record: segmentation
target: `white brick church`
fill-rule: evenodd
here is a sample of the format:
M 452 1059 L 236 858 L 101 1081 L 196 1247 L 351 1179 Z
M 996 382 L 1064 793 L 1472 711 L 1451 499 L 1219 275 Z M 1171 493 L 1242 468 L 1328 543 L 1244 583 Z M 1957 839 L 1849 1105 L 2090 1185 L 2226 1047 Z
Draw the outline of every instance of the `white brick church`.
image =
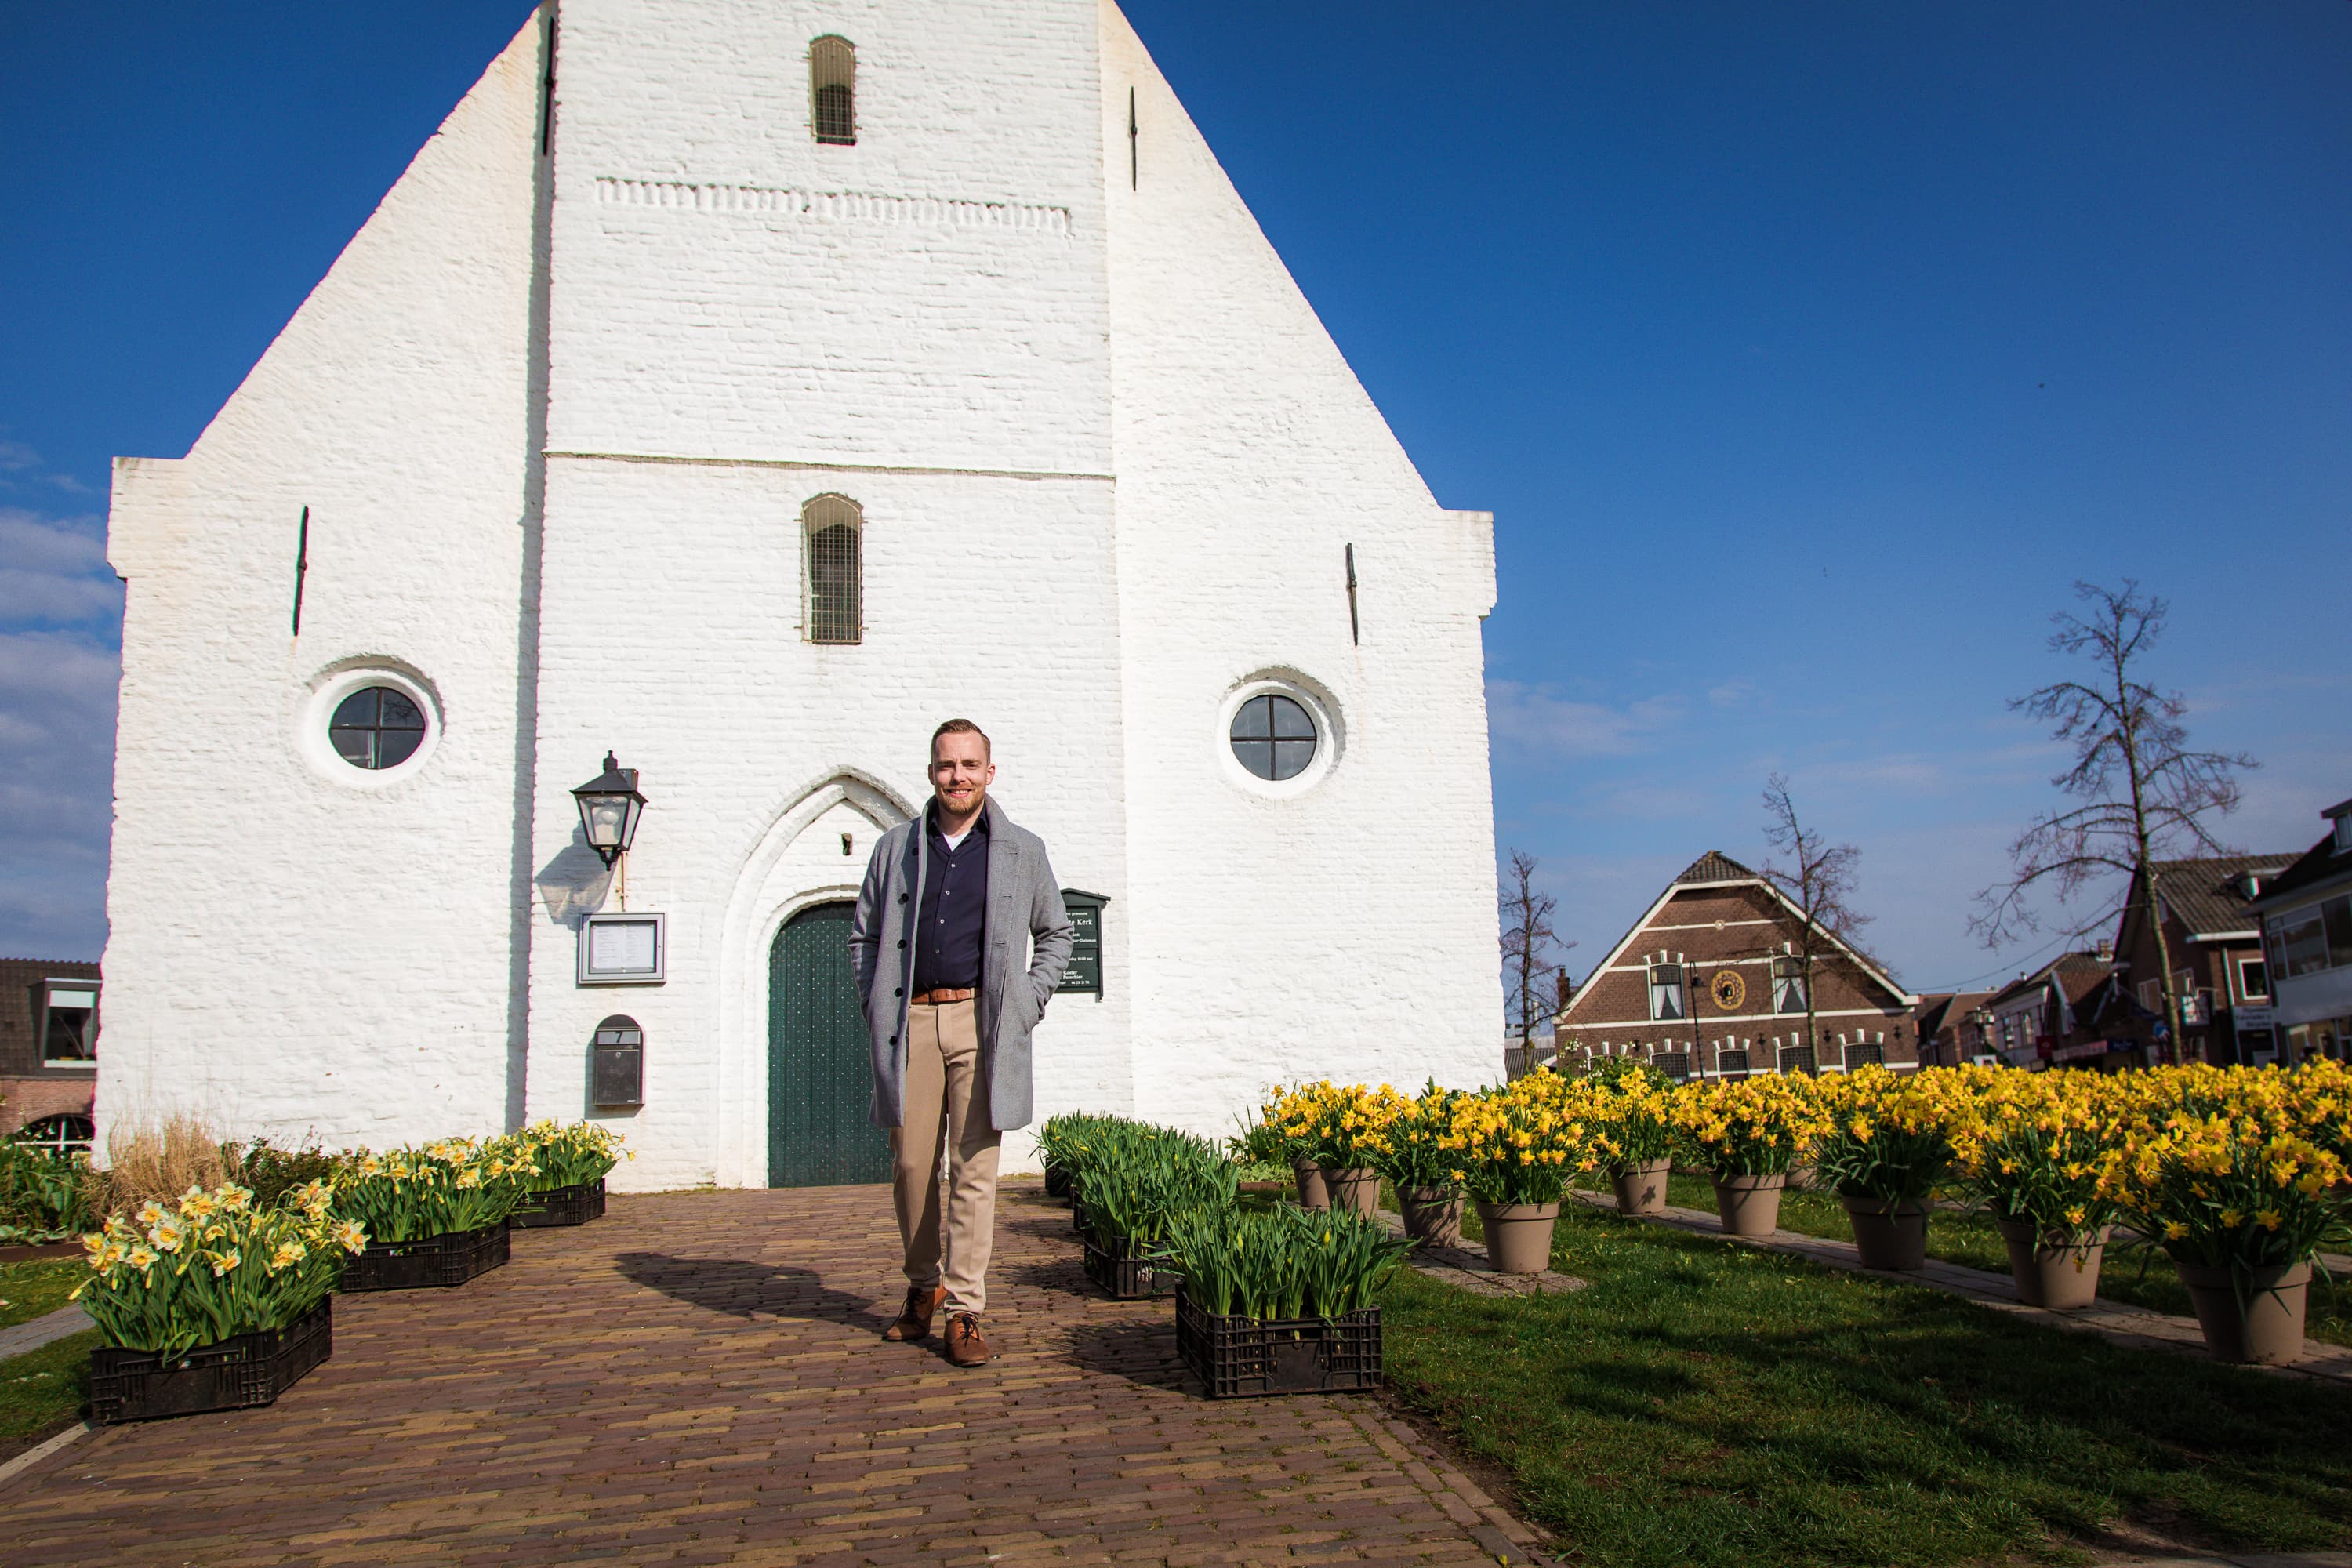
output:
M 1495 598 L 1490 517 L 1438 506 L 1118 9 L 1091 0 L 560 0 L 524 27 L 445 122 L 184 458 L 118 461 L 108 550 L 127 587 L 99 1121 L 192 1110 L 226 1131 L 381 1145 L 549 1117 L 613 1121 L 639 1155 L 615 1180 L 635 1187 L 879 1179 L 841 936 L 874 837 L 920 808 L 931 728 L 966 715 L 992 732 L 1004 810 L 1045 837 L 1083 921 L 1081 958 L 1037 1032 L 1038 1110 L 1113 1109 L 1223 1132 L 1265 1083 L 1306 1075 L 1473 1085 L 1499 1076 L 1494 853 L 1480 626 Z M 574 795 L 613 752 L 648 801 L 616 876 L 590 847 Z

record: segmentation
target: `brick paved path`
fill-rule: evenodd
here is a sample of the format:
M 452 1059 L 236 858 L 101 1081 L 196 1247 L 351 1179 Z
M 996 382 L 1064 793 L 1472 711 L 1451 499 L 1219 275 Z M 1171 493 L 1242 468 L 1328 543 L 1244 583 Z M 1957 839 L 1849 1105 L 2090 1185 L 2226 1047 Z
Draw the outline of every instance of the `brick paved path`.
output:
M 270 1408 L 102 1429 L 0 1487 L 0 1556 L 13 1566 L 89 1562 L 169 1564 L 637 1563 L 1311 1563 L 1491 1564 L 1529 1536 L 1365 1395 L 1209 1402 L 1192 1391 L 1176 1359 L 1170 1306 L 1107 1301 L 1084 1283 L 1065 1210 L 1030 1184 L 1005 1191 L 987 1324 L 996 1363 L 959 1373 L 929 1346 L 886 1346 L 877 1337 L 902 1291 L 885 1188 L 845 1188 L 614 1197 L 605 1219 L 579 1229 L 516 1232 L 513 1263 L 459 1289 L 337 1298 L 334 1356 Z

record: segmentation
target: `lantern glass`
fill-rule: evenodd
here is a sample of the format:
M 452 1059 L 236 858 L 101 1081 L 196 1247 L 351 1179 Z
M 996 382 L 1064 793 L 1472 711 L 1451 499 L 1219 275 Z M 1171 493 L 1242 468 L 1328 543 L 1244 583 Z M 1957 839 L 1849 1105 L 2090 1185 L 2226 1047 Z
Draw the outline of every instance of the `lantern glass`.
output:
M 600 849 L 622 847 L 629 805 L 625 797 L 606 795 L 583 797 L 581 805 L 585 832 L 592 846 Z

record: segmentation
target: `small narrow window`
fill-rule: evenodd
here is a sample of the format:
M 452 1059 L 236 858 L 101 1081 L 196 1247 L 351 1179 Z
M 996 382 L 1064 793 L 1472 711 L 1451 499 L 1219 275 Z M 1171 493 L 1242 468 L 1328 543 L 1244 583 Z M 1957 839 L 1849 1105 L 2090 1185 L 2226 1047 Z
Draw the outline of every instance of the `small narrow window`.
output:
M 1682 965 L 1675 963 L 1658 963 L 1651 965 L 1649 971 L 1650 1016 L 1654 1020 L 1678 1020 L 1684 1017 Z
M 816 142 L 832 145 L 854 145 L 856 140 L 855 105 L 855 48 L 846 39 L 829 35 L 814 40 L 811 47 L 812 118 Z
M 1772 975 L 1775 1012 L 1781 1015 L 1801 1014 L 1806 1010 L 1804 963 L 1801 957 L 1775 957 L 1772 963 Z
M 856 644 L 862 640 L 862 511 L 856 501 L 830 493 L 812 499 L 803 508 L 803 520 L 807 639 L 820 644 Z
M 2242 997 L 2252 1001 L 2266 1001 L 2269 996 L 2266 963 L 2257 957 L 2240 960 L 2240 986 Z

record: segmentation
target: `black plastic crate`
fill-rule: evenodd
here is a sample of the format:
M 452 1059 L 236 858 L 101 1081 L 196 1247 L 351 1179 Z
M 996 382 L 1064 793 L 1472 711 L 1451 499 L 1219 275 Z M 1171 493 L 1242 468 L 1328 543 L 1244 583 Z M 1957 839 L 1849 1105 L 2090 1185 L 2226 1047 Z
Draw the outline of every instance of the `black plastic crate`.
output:
M 511 1223 L 515 1227 L 530 1228 L 581 1226 L 602 1216 L 605 1211 L 605 1190 L 603 1177 L 594 1182 L 555 1188 L 533 1194 L 511 1215 Z
M 1074 1192 L 1071 1198 L 1072 1224 L 1073 1232 L 1083 1237 L 1090 1234 L 1091 1226 L 1090 1219 L 1081 1194 Z
M 1049 1163 L 1045 1166 L 1045 1193 L 1050 1197 L 1066 1197 L 1070 1194 L 1071 1173 L 1066 1168 L 1056 1164 Z
M 1383 1384 L 1380 1308 L 1329 1320 L 1311 1319 L 1270 1321 L 1206 1313 L 1189 1301 L 1180 1283 L 1176 1291 L 1177 1342 L 1181 1358 L 1201 1378 L 1211 1398 L 1370 1389 Z
M 1125 1238 L 1088 1236 L 1084 1242 L 1086 1277 L 1116 1300 L 1136 1300 L 1163 1296 L 1174 1289 L 1179 1276 L 1150 1260 L 1129 1255 L 1130 1250 Z
M 244 1334 L 167 1358 L 147 1351 L 102 1347 L 91 1352 L 89 1397 L 92 1423 L 101 1425 L 267 1405 L 330 1355 L 331 1349 L 331 1298 L 287 1328 Z
M 458 1286 L 488 1270 L 505 1265 L 509 1259 L 509 1230 L 504 1220 L 475 1230 L 401 1242 L 370 1242 L 363 1252 L 346 1262 L 339 1289 L 344 1293 Z

